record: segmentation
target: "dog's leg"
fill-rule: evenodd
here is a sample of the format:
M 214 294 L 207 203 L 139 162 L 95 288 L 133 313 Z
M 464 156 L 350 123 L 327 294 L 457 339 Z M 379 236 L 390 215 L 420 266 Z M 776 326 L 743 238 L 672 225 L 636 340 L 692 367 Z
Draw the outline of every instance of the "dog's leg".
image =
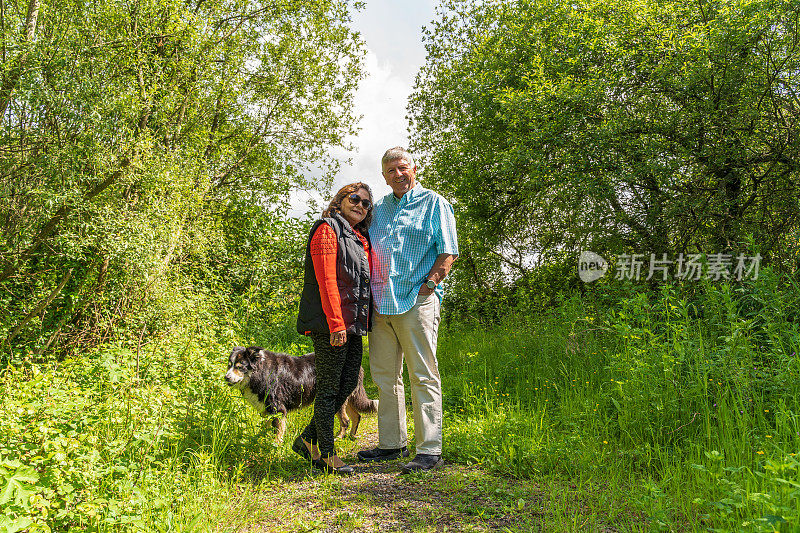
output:
M 349 427 L 350 421 L 347 415 L 347 411 L 349 410 L 349 398 L 340 409 L 337 413 L 338 418 L 340 423 L 340 431 L 335 437 L 341 439 L 346 435 L 348 427 Z
M 346 407 L 347 413 L 352 421 L 352 425 L 350 431 L 350 437 L 354 439 L 360 423 L 361 417 L 360 413 L 357 410 L 351 403 L 349 400 L 345 405 Z
M 271 424 L 277 431 L 275 439 L 275 442 L 280 443 L 283 441 L 283 438 L 286 431 L 286 417 L 283 413 L 281 415 L 273 418 Z

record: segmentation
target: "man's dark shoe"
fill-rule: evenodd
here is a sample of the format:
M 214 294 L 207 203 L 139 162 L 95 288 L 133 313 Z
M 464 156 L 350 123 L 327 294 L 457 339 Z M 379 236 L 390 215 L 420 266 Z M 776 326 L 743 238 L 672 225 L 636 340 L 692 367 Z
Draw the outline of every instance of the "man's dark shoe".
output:
M 401 468 L 401 472 L 405 474 L 417 471 L 426 471 L 441 467 L 444 463 L 444 462 L 440 455 L 420 454 L 416 454 L 415 458 L 410 462 L 406 464 Z
M 377 447 L 372 449 L 359 451 L 357 454 L 358 459 L 363 462 L 376 462 L 393 460 L 401 457 L 409 457 L 409 450 L 405 446 L 401 448 L 383 449 Z

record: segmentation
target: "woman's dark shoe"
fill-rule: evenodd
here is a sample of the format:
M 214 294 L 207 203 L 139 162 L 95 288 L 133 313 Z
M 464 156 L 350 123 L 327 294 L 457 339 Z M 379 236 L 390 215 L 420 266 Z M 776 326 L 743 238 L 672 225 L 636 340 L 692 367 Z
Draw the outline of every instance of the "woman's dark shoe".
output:
M 308 461 L 312 461 L 312 457 L 305 443 L 299 434 L 292 444 L 292 450 L 301 456 L 304 460 Z
M 331 473 L 341 475 L 351 475 L 355 472 L 352 466 L 346 464 L 339 467 L 335 467 L 331 466 L 321 458 L 319 459 L 313 459 L 312 463 L 314 467 L 322 471 L 327 473 Z

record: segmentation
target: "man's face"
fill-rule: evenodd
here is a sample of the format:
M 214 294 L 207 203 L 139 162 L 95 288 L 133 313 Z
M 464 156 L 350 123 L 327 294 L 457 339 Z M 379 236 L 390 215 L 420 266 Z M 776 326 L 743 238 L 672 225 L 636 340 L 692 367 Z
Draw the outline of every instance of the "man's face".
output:
M 410 165 L 406 160 L 401 158 L 387 162 L 382 165 L 383 170 L 382 174 L 386 182 L 392 189 L 396 197 L 400 198 L 407 192 L 414 187 L 416 174 L 416 165 Z

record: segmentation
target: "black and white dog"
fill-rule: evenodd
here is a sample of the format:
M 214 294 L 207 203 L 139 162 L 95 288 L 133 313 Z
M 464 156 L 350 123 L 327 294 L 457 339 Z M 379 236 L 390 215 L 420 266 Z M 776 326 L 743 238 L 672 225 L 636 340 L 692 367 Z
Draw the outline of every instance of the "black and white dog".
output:
M 286 428 L 286 416 L 289 411 L 310 405 L 314 402 L 316 391 L 315 355 L 312 353 L 297 357 L 269 351 L 257 346 L 245 347 L 233 347 L 225 377 L 229 386 L 240 390 L 244 399 L 254 407 L 262 416 L 281 415 L 272 419 L 272 426 L 277 429 L 276 441 L 282 441 Z M 360 413 L 376 413 L 378 402 L 367 397 L 363 384 L 364 370 L 359 368 L 359 377 L 357 386 L 337 414 L 340 422 L 340 431 L 336 438 L 342 438 L 346 433 L 351 420 L 350 436 L 355 437 L 361 418 Z

